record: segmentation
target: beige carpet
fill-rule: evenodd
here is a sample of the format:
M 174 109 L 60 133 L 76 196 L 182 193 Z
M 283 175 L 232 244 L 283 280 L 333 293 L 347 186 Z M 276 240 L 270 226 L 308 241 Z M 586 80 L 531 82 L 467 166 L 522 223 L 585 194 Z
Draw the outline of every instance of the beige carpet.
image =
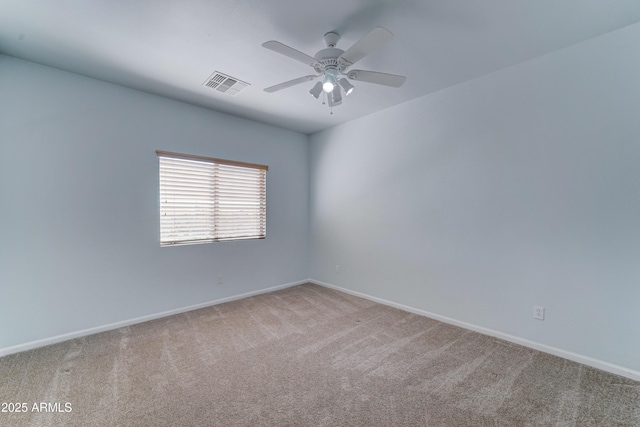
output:
M 27 403 L 27 413 L 0 413 L 1 426 L 435 426 L 640 426 L 640 383 L 516 345 L 314 285 L 304 285 L 0 358 L 0 402 Z

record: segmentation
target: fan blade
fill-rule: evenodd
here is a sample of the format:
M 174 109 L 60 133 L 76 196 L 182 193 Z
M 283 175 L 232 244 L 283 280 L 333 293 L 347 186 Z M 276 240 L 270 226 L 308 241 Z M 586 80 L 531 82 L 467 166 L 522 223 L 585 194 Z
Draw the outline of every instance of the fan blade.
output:
M 313 75 L 308 75 L 302 77 L 285 82 L 264 89 L 265 92 L 272 93 L 284 89 L 309 81 L 312 81 L 319 76 Z
M 348 72 L 347 77 L 353 80 L 377 84 L 394 87 L 399 87 L 403 85 L 406 80 L 405 76 L 396 75 L 378 72 L 361 70 L 352 70 Z
M 393 39 L 394 35 L 389 31 L 381 27 L 376 27 L 369 33 L 352 46 L 339 57 L 339 61 L 345 62 L 347 66 L 352 65 L 379 47 Z
M 262 44 L 262 46 L 273 51 L 281 54 L 303 63 L 313 67 L 318 61 L 314 58 L 288 46 L 276 41 L 269 41 Z

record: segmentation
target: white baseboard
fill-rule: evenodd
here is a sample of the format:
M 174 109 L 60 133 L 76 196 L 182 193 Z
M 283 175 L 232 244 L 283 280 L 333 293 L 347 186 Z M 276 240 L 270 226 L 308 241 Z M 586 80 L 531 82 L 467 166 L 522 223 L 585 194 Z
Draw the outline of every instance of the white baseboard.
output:
M 640 381 L 640 372 L 600 360 L 568 351 L 532 341 L 522 338 L 454 319 L 443 316 L 412 307 L 397 303 L 331 284 L 309 278 L 309 282 L 369 300 L 405 311 L 431 318 L 436 320 L 483 334 L 501 339 L 556 356 L 576 362 L 633 380 Z
M 81 330 L 52 337 L 25 343 L 10 347 L 0 348 L 0 357 L 49 345 L 81 337 L 112 330 L 156 319 L 199 309 L 262 294 L 303 284 L 309 282 L 307 279 L 302 281 L 289 283 L 220 299 L 158 313 L 96 327 Z

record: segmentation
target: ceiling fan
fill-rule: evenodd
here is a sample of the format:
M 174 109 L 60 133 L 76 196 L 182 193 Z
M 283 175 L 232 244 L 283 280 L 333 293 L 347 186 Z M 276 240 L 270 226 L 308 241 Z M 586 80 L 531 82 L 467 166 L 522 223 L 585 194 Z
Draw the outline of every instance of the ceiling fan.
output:
M 313 67 L 316 74 L 307 75 L 263 89 L 269 93 L 276 92 L 321 77 L 322 81 L 317 82 L 309 92 L 317 99 L 324 91 L 330 107 L 342 104 L 342 90 L 346 96 L 353 92 L 354 87 L 349 80 L 378 84 L 393 87 L 401 87 L 407 79 L 402 76 L 372 71 L 360 70 L 349 70 L 350 67 L 376 49 L 393 39 L 393 33 L 381 27 L 377 27 L 345 51 L 335 47 L 341 36 L 334 32 L 329 32 L 324 35 L 324 40 L 327 47 L 317 52 L 314 57 L 308 55 L 288 46 L 276 41 L 268 41 L 261 45 L 266 48 Z

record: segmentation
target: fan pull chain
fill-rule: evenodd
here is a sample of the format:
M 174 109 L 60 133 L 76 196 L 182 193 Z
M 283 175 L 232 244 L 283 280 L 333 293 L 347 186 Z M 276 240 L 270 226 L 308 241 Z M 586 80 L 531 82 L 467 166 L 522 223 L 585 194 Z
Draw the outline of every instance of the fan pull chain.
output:
M 322 94 L 323 99 L 322 100 L 322 105 L 325 105 L 326 103 L 327 96 L 330 96 L 323 91 Z M 333 105 L 331 102 L 330 107 L 330 114 L 333 115 Z

